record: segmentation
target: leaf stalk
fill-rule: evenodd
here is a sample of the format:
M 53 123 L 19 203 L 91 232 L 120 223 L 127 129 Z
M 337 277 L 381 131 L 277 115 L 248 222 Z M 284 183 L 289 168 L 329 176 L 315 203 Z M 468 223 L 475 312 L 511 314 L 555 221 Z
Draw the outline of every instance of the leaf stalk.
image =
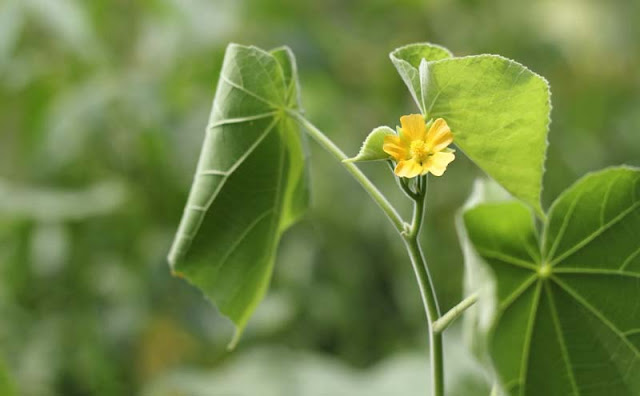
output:
M 399 233 L 402 233 L 404 229 L 404 223 L 402 219 L 395 209 L 387 199 L 357 166 L 350 162 L 342 162 L 348 158 L 325 134 L 298 112 L 293 110 L 287 109 L 286 111 L 304 127 L 312 138 L 321 146 L 336 158 L 351 175 L 356 179 L 383 211 Z

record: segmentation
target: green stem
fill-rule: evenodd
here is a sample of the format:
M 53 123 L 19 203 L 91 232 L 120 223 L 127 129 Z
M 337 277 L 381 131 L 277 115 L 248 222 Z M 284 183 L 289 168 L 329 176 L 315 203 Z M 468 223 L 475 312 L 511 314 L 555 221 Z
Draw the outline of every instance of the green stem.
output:
M 296 111 L 287 110 L 289 114 L 295 118 L 299 123 L 305 127 L 313 139 L 337 159 L 339 160 L 346 169 L 362 186 L 383 211 L 394 226 L 401 234 L 405 228 L 405 223 L 392 205 L 388 201 L 385 197 L 358 167 L 352 163 L 342 162 L 348 158 L 329 138 L 302 115 Z
M 411 189 L 404 178 L 394 177 L 398 186 L 404 193 L 408 198 L 413 200 L 417 199 L 418 195 Z M 391 172 L 394 172 L 394 166 L 392 160 L 387 160 L 389 161 L 386 161 L 390 168 Z
M 419 196 L 414 201 L 413 217 L 409 233 L 403 235 L 404 239 L 418 283 L 429 326 L 431 371 L 432 377 L 432 396 L 444 396 L 444 370 L 442 334 L 434 331 L 434 324 L 440 316 L 440 312 L 432 280 L 420 245 L 418 239 L 420 233 L 424 212 L 426 193 L 426 176 L 421 176 L 418 181 L 419 189 Z
M 477 302 L 479 296 L 476 292 L 468 297 L 463 300 L 443 315 L 437 320 L 433 324 L 433 331 L 437 333 L 441 333 L 443 331 L 456 319 L 466 310 Z

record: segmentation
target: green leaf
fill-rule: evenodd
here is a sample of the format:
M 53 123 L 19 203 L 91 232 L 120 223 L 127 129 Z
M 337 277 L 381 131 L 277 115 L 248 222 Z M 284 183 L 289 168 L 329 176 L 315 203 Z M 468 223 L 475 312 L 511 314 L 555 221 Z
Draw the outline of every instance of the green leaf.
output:
M 414 51 L 407 54 L 398 50 L 392 53 L 392 58 L 422 112 L 432 118 L 443 117 L 451 128 L 456 145 L 483 170 L 516 197 L 531 205 L 540 217 L 544 217 L 540 203 L 550 110 L 550 93 L 547 81 L 517 62 L 495 55 L 484 55 L 436 60 L 427 58 L 428 63 L 424 65 Z M 427 71 L 429 76 L 419 77 Z
M 237 326 L 232 346 L 237 342 L 250 316 L 268 288 L 276 250 L 281 235 L 306 209 L 308 198 L 305 147 L 297 124 L 287 115 L 286 110 L 299 108 L 297 72 L 293 55 L 286 47 L 267 52 L 257 48 L 232 44 L 227 48 L 210 119 L 193 183 L 183 216 L 168 258 L 173 270 L 201 289 L 205 294 Z
M 586 176 L 561 195 L 552 206 L 541 237 L 535 226 L 531 212 L 519 202 L 482 204 L 464 213 L 464 222 L 469 237 L 475 249 L 494 275 L 495 289 L 495 308 L 491 324 L 486 335 L 489 353 L 504 389 L 512 395 L 611 395 L 629 396 L 640 394 L 640 238 L 640 170 L 622 167 L 609 169 Z
M 452 57 L 453 56 L 450 51 L 443 47 L 428 43 L 417 43 L 404 46 L 397 49 L 390 53 L 390 58 L 398 72 L 410 91 L 415 101 L 418 105 L 422 113 L 426 115 L 426 101 L 423 94 L 422 86 L 427 84 L 428 74 L 428 67 L 426 62 L 422 62 L 423 59 L 427 61 L 435 61 Z
M 387 153 L 383 151 L 384 137 L 390 135 L 395 135 L 395 132 L 390 128 L 386 126 L 381 126 L 372 130 L 363 143 L 359 153 L 355 157 L 342 161 L 345 162 L 354 162 L 367 161 L 384 160 L 390 157 Z

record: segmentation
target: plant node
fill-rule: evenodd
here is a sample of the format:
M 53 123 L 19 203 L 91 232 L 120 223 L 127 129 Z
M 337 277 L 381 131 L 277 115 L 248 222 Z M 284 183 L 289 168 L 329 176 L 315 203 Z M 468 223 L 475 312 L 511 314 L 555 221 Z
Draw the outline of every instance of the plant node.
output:
M 538 276 L 543 279 L 544 279 L 548 278 L 551 274 L 552 273 L 552 269 L 550 265 L 547 263 L 543 263 L 541 267 L 538 270 Z

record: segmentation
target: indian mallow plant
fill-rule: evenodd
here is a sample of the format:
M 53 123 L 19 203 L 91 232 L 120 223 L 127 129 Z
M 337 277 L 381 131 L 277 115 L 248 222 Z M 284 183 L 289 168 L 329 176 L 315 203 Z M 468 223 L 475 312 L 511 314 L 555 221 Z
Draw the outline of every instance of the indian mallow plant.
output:
M 237 327 L 230 347 L 237 343 L 250 316 L 267 291 L 281 234 L 308 209 L 307 158 L 304 141 L 307 134 L 343 165 L 381 209 L 402 240 L 414 270 L 426 314 L 430 347 L 432 396 L 444 396 L 443 330 L 465 311 L 465 337 L 495 383 L 493 394 L 528 395 L 595 395 L 640 396 L 640 169 L 626 167 L 610 168 L 587 175 L 563 192 L 547 210 L 540 203 L 551 104 L 548 82 L 517 62 L 495 55 L 456 57 L 444 47 L 422 43 L 397 48 L 389 56 L 418 107 L 399 117 L 399 127 L 376 127 L 366 138 L 359 153 L 350 159 L 303 114 L 295 58 L 286 46 L 269 51 L 235 44 L 228 46 L 190 195 L 168 258 L 174 274 L 197 286 Z M 508 194 L 490 193 L 496 188 L 481 181 L 457 220 L 466 263 L 465 288 L 468 297 L 446 313 L 441 312 L 419 237 L 423 224 L 428 177 L 442 177 L 457 154 L 452 145 L 469 158 Z M 360 161 L 386 161 L 398 185 L 413 205 L 412 219 L 404 219 L 355 164 Z

